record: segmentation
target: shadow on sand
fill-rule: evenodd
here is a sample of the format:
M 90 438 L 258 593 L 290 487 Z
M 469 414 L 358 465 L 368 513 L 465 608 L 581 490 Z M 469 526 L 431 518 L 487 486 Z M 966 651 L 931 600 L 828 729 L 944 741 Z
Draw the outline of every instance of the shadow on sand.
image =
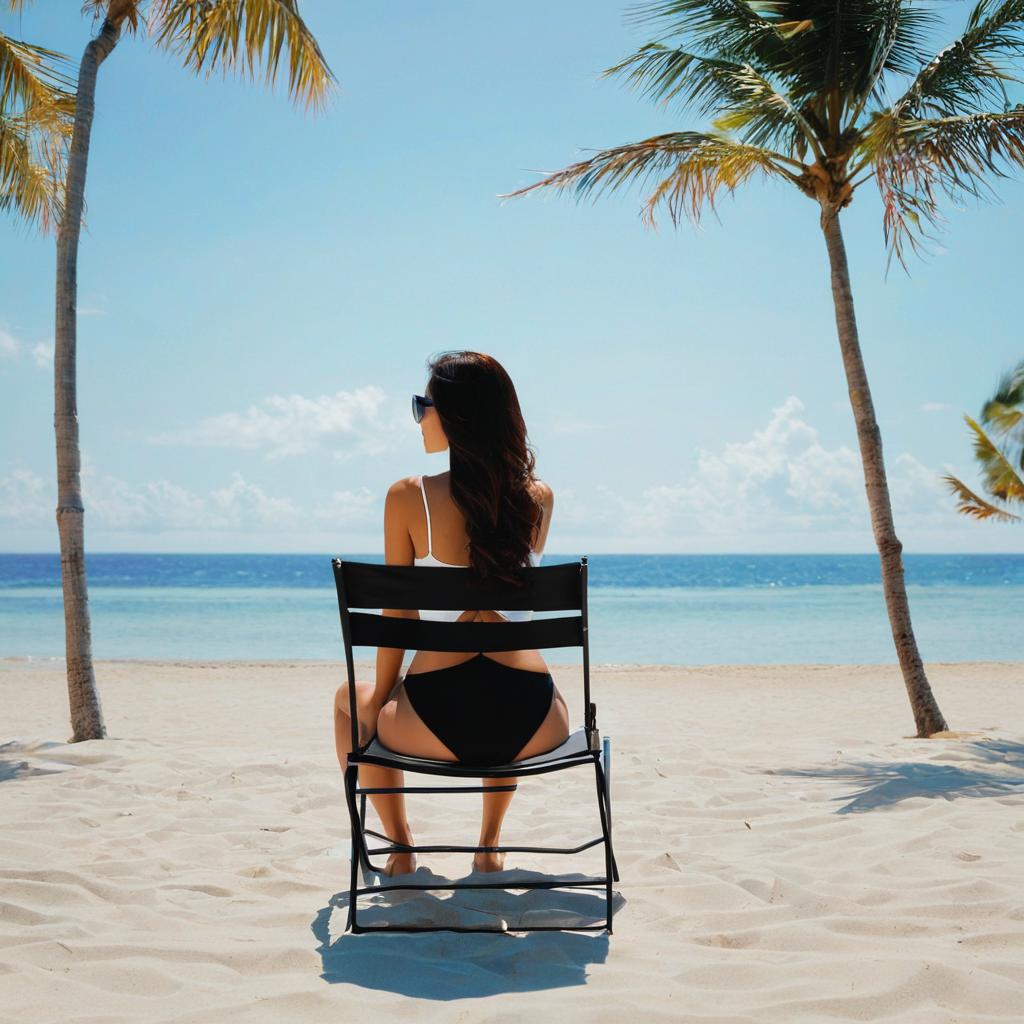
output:
M 0 743 L 0 783 L 30 777 L 54 774 L 66 770 L 70 765 L 62 763 L 51 763 L 40 758 L 40 753 L 45 759 L 45 750 L 66 745 L 55 742 L 36 742 L 27 744 L 17 741 L 10 741 L 5 743 Z M 24 760 L 16 755 L 30 755 L 34 761 Z
M 311 926 L 322 961 L 322 977 L 330 983 L 343 982 L 402 995 L 441 1001 L 586 984 L 587 965 L 605 962 L 610 947 L 607 932 L 572 932 L 575 927 L 604 924 L 606 912 L 605 890 L 539 889 L 517 892 L 495 889 L 450 891 L 396 891 L 360 896 L 357 919 L 362 927 L 385 929 L 390 926 L 447 925 L 482 929 L 472 934 L 447 931 L 383 935 L 344 933 L 349 901 L 348 890 L 335 894 L 326 906 L 319 910 Z M 423 868 L 400 879 L 422 884 L 458 881 L 500 881 L 512 886 L 518 881 L 550 879 L 550 875 L 518 869 L 452 879 Z M 556 926 L 571 930 L 510 934 L 525 926 Z M 374 884 L 382 876 L 364 873 L 361 885 Z M 613 912 L 625 904 L 621 894 L 613 891 Z M 574 874 L 559 877 L 582 881 L 589 876 Z
M 910 762 L 894 763 L 862 762 L 817 769 L 770 769 L 766 774 L 791 777 L 845 779 L 864 783 L 856 794 L 833 797 L 837 801 L 847 801 L 836 810 L 838 814 L 865 812 L 916 797 L 954 799 L 960 797 L 993 797 L 1024 794 L 1024 742 L 991 739 L 963 743 L 950 750 L 965 762 L 983 762 L 963 765 L 931 762 Z M 998 770 L 990 770 L 985 765 L 998 766 Z

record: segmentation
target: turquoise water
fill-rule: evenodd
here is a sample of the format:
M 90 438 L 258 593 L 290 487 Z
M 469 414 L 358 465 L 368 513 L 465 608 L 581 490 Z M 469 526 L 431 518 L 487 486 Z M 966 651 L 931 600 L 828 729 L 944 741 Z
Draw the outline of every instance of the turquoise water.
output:
M 683 664 L 790 663 L 882 663 L 894 660 L 875 556 L 765 556 L 591 555 L 589 606 L 591 663 Z M 95 658 L 177 660 L 343 660 L 343 649 L 329 556 L 255 555 L 91 555 L 88 564 Z M 926 661 L 1024 660 L 1024 631 L 1020 624 L 1024 582 L 1024 555 L 947 556 L 917 555 L 906 559 L 911 608 L 922 653 Z M 50 658 L 63 655 L 63 624 L 58 558 L 51 555 L 0 555 L 0 657 Z M 547 653 L 551 663 L 579 663 L 579 650 L 559 649 Z M 356 659 L 372 659 L 372 648 L 356 648 Z M 380 555 L 347 555 L 354 560 L 380 562 Z M 545 554 L 544 565 L 575 559 Z

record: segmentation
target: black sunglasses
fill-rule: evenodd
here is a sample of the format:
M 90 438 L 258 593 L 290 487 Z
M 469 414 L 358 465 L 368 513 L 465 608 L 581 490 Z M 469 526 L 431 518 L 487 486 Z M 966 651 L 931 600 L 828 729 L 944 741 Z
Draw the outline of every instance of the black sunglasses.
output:
M 428 406 L 434 406 L 434 401 L 427 397 L 419 395 L 412 395 L 412 412 L 416 423 L 420 423 L 423 419 Z

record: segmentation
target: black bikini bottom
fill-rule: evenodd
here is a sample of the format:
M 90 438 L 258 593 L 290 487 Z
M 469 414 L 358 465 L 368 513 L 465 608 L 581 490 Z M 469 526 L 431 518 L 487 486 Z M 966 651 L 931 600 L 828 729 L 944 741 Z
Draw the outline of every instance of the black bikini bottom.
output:
M 403 684 L 410 703 L 425 724 L 461 762 L 482 765 L 509 764 L 531 739 L 549 712 L 554 696 L 554 685 L 551 673 L 512 668 L 480 653 L 474 658 L 445 668 L 405 675 Z

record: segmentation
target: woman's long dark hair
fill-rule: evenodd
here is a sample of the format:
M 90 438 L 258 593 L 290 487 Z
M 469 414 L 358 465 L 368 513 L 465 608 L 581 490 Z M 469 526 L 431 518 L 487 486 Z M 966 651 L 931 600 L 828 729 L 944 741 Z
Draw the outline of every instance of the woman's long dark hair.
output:
M 449 351 L 427 361 L 430 377 L 425 393 L 432 398 L 450 449 L 450 488 L 453 501 L 463 514 L 469 539 L 469 563 L 483 577 L 492 576 L 509 583 L 517 580 L 513 570 L 527 564 L 534 529 L 541 520 L 543 507 L 533 491 L 535 459 L 512 380 L 499 362 L 489 355 L 472 351 Z

